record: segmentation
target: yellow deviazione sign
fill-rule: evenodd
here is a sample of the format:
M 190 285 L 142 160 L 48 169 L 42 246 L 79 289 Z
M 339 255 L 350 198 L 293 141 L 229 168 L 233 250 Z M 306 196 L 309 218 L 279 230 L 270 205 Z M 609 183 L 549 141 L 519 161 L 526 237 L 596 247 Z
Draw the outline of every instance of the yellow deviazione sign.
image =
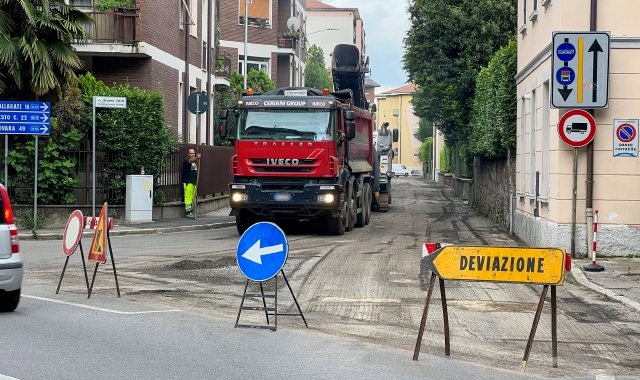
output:
M 461 246 L 447 246 L 423 258 L 422 262 L 424 266 L 436 273 L 441 278 L 451 280 L 485 281 L 502 282 L 529 283 L 555 285 L 562 285 L 564 280 L 566 252 L 563 248 L 531 248 L 479 246 L 475 247 Z

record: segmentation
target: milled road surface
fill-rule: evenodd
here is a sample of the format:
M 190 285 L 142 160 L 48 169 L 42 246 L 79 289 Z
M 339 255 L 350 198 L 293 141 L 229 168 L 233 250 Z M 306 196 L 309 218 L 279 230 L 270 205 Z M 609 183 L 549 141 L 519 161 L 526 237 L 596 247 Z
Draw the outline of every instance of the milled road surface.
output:
M 319 235 L 315 226 L 284 226 L 289 242 L 289 257 L 284 269 L 309 324 L 307 331 L 300 317 L 280 317 L 277 327 L 333 335 L 406 351 L 406 361 L 411 360 L 426 296 L 430 273 L 420 267 L 421 247 L 424 242 L 476 245 L 516 246 L 521 244 L 495 224 L 480 216 L 453 196 L 453 190 L 440 184 L 410 177 L 394 179 L 393 200 L 388 213 L 372 213 L 371 224 L 340 236 Z M 246 280 L 237 267 L 235 247 L 239 238 L 234 228 L 220 230 L 161 235 L 112 238 L 123 297 L 235 319 Z M 550 303 L 546 302 L 526 369 L 527 373 L 549 377 L 638 376 L 640 372 L 640 314 L 583 288 L 568 273 L 564 286 L 558 287 L 558 368 L 552 368 Z M 519 370 L 542 287 L 536 285 L 446 281 L 451 339 L 451 358 L 511 370 Z M 444 355 L 443 321 L 439 289 L 435 286 L 422 346 L 422 354 Z M 27 276 L 51 283 L 55 290 L 64 260 L 56 253 L 56 259 L 46 257 L 29 267 Z M 75 262 L 63 281 L 62 292 L 82 294 L 86 291 L 79 258 L 73 257 Z M 99 269 L 94 295 L 116 293 L 110 264 Z M 282 277 L 278 281 L 279 312 L 292 312 L 296 310 Z M 22 242 L 27 262 L 31 252 L 41 252 L 61 242 Z M 243 311 L 240 322 L 264 324 L 264 312 Z M 258 284 L 250 283 L 248 292 L 259 293 Z M 265 291 L 273 292 L 273 280 L 265 283 Z M 252 300 L 248 304 L 259 306 L 262 301 Z

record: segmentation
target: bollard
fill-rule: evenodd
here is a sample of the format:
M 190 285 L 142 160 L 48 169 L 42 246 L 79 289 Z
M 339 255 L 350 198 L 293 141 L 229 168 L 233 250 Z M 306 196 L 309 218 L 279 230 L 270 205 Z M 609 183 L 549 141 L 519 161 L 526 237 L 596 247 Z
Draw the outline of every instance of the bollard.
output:
M 595 210 L 594 216 L 593 229 L 593 236 L 592 259 L 592 263 L 584 266 L 583 267 L 584 270 L 590 272 L 601 272 L 605 270 L 603 266 L 596 264 L 596 252 L 598 223 L 598 210 Z

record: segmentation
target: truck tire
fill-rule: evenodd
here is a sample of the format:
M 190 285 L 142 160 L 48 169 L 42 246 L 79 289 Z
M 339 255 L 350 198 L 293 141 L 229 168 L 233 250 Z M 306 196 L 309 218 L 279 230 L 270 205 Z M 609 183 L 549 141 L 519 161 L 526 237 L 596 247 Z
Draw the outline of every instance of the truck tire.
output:
M 357 209 L 358 204 L 356 198 L 356 216 L 355 227 L 364 227 L 365 223 L 366 215 L 366 211 L 369 207 L 368 208 L 367 198 L 364 189 L 364 185 L 361 192 L 360 201 L 360 206 L 361 210 L 358 214 Z
M 339 217 L 332 217 L 330 211 L 328 214 L 328 230 L 331 235 L 344 235 L 345 231 L 346 222 L 345 222 L 343 217 L 344 213 L 341 212 Z
M 363 210 L 364 208 L 365 217 L 364 224 L 367 225 L 370 223 L 371 211 L 371 204 L 373 196 L 371 191 L 371 187 L 369 183 L 365 183 L 363 189 L 364 198 L 364 203 Z
M 357 217 L 357 209 L 356 190 L 352 184 L 351 191 L 351 195 L 350 200 L 347 207 L 348 219 L 348 223 L 345 231 L 353 231 Z
M 0 291 L 0 312 L 10 312 L 14 311 L 17 307 L 19 303 L 21 290 L 17 289 L 18 290 L 6 292 Z
M 251 212 L 247 210 L 243 209 L 236 215 L 236 225 L 238 233 L 241 235 L 252 225 L 255 223 L 255 218 Z

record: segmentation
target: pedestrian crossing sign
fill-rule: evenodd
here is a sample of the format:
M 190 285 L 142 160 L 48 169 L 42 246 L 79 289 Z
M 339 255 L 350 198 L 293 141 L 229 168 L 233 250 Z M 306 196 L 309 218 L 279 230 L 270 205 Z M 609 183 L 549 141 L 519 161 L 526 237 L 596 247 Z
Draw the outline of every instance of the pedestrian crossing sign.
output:
M 106 261 L 106 250 L 107 228 L 107 203 L 105 202 L 102 208 L 99 218 L 97 227 L 96 227 L 92 242 L 90 251 L 88 257 L 89 262 L 103 263 L 103 265 Z

